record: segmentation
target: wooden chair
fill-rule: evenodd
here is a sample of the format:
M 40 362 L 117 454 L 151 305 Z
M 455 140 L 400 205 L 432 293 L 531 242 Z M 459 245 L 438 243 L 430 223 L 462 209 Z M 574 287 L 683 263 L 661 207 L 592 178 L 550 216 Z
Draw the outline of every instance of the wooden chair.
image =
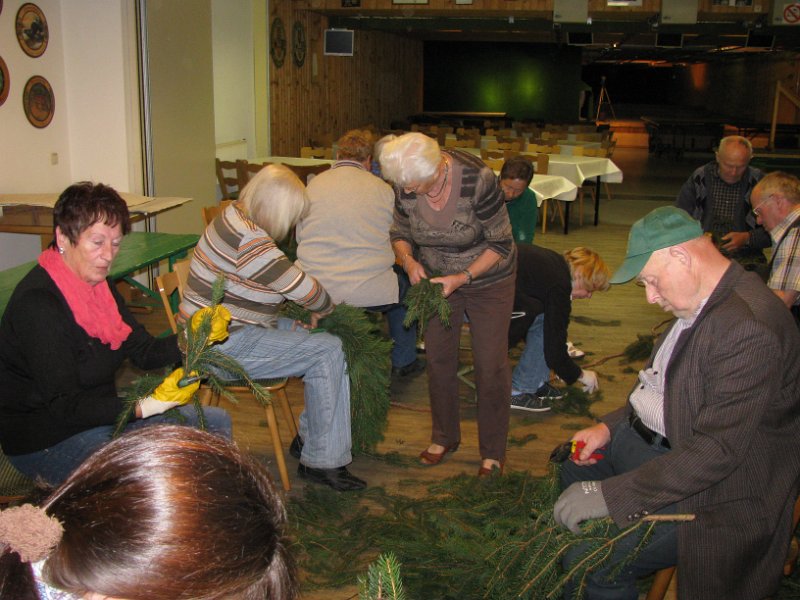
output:
M 207 206 L 201 208 L 201 214 L 204 225 L 206 228 L 233 200 L 221 200 L 219 205 Z
M 482 160 L 486 165 L 494 171 L 500 172 L 504 163 L 504 158 L 487 158 Z
M 297 435 L 297 428 L 286 391 L 287 378 L 258 380 L 257 382 L 268 390 L 272 397 L 272 402 L 264 408 L 282 484 L 285 491 L 290 491 L 291 487 L 274 407 L 276 400 L 282 410 L 283 416 L 289 427 L 292 439 Z M 174 334 L 178 332 L 175 310 L 173 306 L 175 302 L 182 298 L 185 283 L 188 277 L 190 260 L 175 262 L 174 270 L 156 277 L 156 282 L 169 324 Z M 251 394 L 250 389 L 241 381 L 231 381 L 225 385 L 227 390 L 235 394 Z M 203 385 L 204 403 L 213 406 L 219 406 L 220 396 L 207 387 Z
M 664 569 L 657 571 L 654 578 L 645 600 L 663 600 L 669 587 L 673 577 L 676 572 L 676 567 L 669 567 Z M 792 574 L 795 568 L 798 555 L 798 545 L 797 538 L 793 535 L 790 542 L 790 546 L 783 567 L 783 574 L 788 577 Z M 796 502 L 794 508 L 791 532 L 795 531 L 800 520 L 800 496 Z
M 26 476 L 21 473 L 11 464 L 6 456 L 0 451 L 0 508 L 23 501 L 32 492 L 35 486 L 34 482 Z
M 310 165 L 305 166 L 286 164 L 285 166 L 292 170 L 304 184 L 308 183 L 312 177 L 329 169 L 332 165 L 328 164 Z
M 236 162 L 232 161 L 222 161 L 216 158 L 216 174 L 221 194 L 221 199 L 226 200 L 237 199 L 239 192 L 239 182 Z
M 241 159 L 236 161 L 237 175 L 239 190 L 243 190 L 243 189 L 254 175 L 259 172 L 262 168 L 270 164 L 269 162 L 261 163 L 251 163 L 246 160 Z

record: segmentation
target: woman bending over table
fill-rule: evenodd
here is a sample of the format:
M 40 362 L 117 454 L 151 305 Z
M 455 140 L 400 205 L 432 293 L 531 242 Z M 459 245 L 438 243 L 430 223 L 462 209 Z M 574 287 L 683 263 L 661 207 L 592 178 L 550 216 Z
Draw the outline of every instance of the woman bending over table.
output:
M 474 359 L 478 400 L 478 419 L 481 462 L 478 476 L 490 475 L 494 469 L 503 470 L 508 428 L 511 381 L 506 338 L 513 305 L 516 257 L 516 249 L 502 191 L 493 172 L 478 158 L 458 150 L 441 149 L 435 140 L 419 133 L 409 133 L 387 143 L 380 153 L 382 174 L 396 185 L 394 220 L 390 235 L 397 261 L 408 274 L 413 286 L 425 277 L 443 285 L 443 292 L 452 308 L 449 328 L 435 318 L 429 322 L 425 335 L 429 387 L 432 415 L 432 444 L 419 455 L 423 465 L 435 465 L 457 449 L 461 440 L 457 370 L 461 326 L 468 315 Z
M 12 464 L 29 478 L 40 477 L 53 486 L 62 482 L 87 456 L 109 440 L 116 420 L 125 407 L 116 390 L 115 375 L 126 358 L 143 370 L 175 365 L 182 360 L 175 336 L 155 338 L 136 322 L 108 278 L 110 266 L 131 226 L 127 205 L 115 190 L 106 185 L 83 182 L 68 187 L 57 200 L 53 212 L 55 240 L 40 256 L 37 265 L 16 286 L 0 322 L 0 445 Z M 127 427 L 133 429 L 168 419 L 161 414 L 176 406 L 190 425 L 198 424 L 194 407 L 179 406 L 188 402 L 199 384 L 177 389 L 178 370 L 149 397 L 138 402 L 135 419 Z M 205 408 L 208 429 L 229 438 L 231 434 L 230 416 L 220 408 Z M 169 401 L 160 401 L 172 393 Z
M 366 483 L 350 473 L 345 466 L 351 462 L 350 388 L 341 341 L 329 333 L 311 331 L 298 322 L 278 316 L 279 308 L 286 298 L 312 311 L 312 329 L 319 318 L 331 312 L 334 306 L 328 294 L 320 284 L 293 264 L 277 246 L 306 211 L 308 202 L 304 186 L 294 173 L 282 165 L 270 165 L 258 172 L 243 190 L 238 201 L 230 205 L 209 225 L 195 250 L 180 312 L 183 319 L 189 319 L 194 312 L 211 304 L 213 284 L 221 273 L 225 278 L 224 305 L 232 315 L 228 339 L 216 348 L 235 359 L 255 379 L 290 377 L 304 377 L 305 409 L 300 418 L 299 433 L 290 450 L 294 456 L 299 452 L 298 474 L 305 479 L 343 491 L 363 489 Z

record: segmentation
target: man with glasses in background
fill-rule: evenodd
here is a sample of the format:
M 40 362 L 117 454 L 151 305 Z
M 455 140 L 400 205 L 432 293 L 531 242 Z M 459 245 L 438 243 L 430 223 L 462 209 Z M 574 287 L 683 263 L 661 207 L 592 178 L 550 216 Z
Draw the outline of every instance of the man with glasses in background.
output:
M 767 284 L 793 313 L 797 320 L 800 315 L 800 179 L 793 175 L 778 171 L 766 175 L 754 188 L 751 195 L 752 211 L 758 223 L 768 231 L 773 241 L 773 251 L 767 274 Z

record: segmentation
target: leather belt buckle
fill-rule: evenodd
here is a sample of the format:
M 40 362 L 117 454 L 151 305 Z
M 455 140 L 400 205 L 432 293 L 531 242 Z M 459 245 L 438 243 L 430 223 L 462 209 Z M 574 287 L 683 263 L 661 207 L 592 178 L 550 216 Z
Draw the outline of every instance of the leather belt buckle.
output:
M 649 445 L 655 445 L 656 443 L 665 448 L 670 449 L 671 447 L 667 438 L 658 434 L 647 427 L 635 413 L 631 413 L 629 416 L 629 423 L 636 433 Z

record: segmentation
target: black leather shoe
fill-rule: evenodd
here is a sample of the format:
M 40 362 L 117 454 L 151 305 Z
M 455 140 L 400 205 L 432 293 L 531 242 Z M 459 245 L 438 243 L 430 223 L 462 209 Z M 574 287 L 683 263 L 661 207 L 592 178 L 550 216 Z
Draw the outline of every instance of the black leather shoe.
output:
M 302 478 L 314 483 L 327 485 L 337 491 L 356 491 L 366 488 L 366 482 L 354 476 L 344 467 L 328 469 L 314 468 L 308 467 L 302 463 L 298 465 L 298 475 Z
M 289 454 L 296 459 L 300 460 L 304 443 L 302 439 L 298 433 L 294 438 L 290 445 L 289 450 Z
M 425 370 L 425 362 L 417 358 L 411 363 L 403 367 L 392 367 L 392 375 L 403 377 L 414 375 L 421 372 Z

